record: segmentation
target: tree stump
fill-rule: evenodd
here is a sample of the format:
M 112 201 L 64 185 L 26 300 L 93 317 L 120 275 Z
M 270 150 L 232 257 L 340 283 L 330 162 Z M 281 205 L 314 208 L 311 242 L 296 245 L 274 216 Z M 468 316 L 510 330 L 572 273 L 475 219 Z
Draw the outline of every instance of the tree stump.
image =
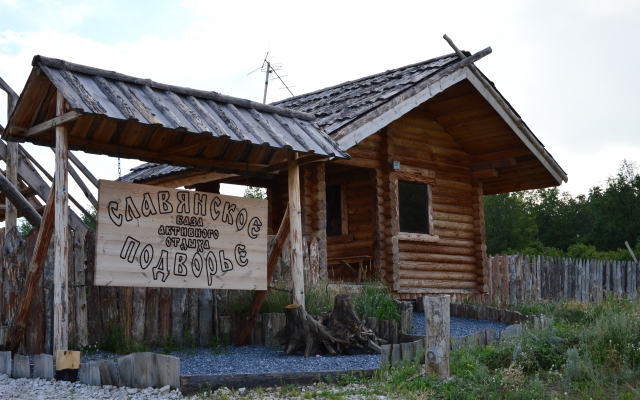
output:
M 330 313 L 325 313 L 315 319 L 309 314 L 304 309 L 300 304 L 293 304 L 285 307 L 286 324 L 283 329 L 279 331 L 275 337 L 283 347 L 285 354 L 292 355 L 303 349 L 305 358 L 314 355 L 319 351 L 324 351 L 334 356 L 340 353 L 348 353 L 350 349 L 361 349 L 365 351 L 380 353 L 380 340 L 371 329 L 367 328 L 357 315 L 352 305 L 348 293 L 335 296 L 334 310 Z

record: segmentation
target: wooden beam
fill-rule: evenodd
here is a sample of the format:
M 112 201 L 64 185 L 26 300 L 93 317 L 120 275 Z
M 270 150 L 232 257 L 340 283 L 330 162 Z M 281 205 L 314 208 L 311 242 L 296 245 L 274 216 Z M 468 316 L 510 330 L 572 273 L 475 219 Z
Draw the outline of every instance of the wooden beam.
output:
M 489 169 L 503 168 L 508 167 L 514 166 L 518 163 L 515 158 L 504 158 L 506 159 L 501 159 L 483 162 L 473 164 L 472 163 L 470 167 L 472 171 L 477 171 Z
M 24 286 L 17 308 L 16 315 L 10 326 L 5 349 L 14 353 L 17 352 L 22 337 L 26 327 L 27 319 L 33 298 L 43 271 L 43 267 L 46 257 L 54 226 L 54 195 L 55 191 L 51 189 L 47 202 L 44 213 L 31 260 L 28 268 Z
M 289 205 L 290 229 L 291 257 L 291 268 L 294 296 L 294 303 L 305 306 L 305 295 L 303 265 L 302 230 L 300 188 L 300 179 L 297 153 L 290 151 L 288 158 L 288 183 Z
M 481 162 L 490 161 L 507 158 L 513 158 L 517 157 L 526 156 L 532 154 L 530 150 L 526 148 L 520 148 L 522 149 L 517 149 L 493 152 L 491 153 L 485 153 L 477 155 L 473 155 L 470 157 L 470 161 L 473 165 Z
M 0 192 L 5 195 L 6 199 L 10 201 L 30 223 L 35 227 L 39 227 L 41 223 L 41 217 L 33 207 L 18 190 L 4 175 L 0 174 Z
M 290 225 L 289 208 L 287 207 L 280 226 L 276 235 L 272 242 L 267 265 L 267 283 L 269 286 L 274 273 L 287 237 L 288 237 L 290 229 Z M 248 313 L 247 319 L 236 343 L 237 346 L 244 346 L 248 339 L 255 323 L 255 320 L 263 303 L 267 293 L 266 289 L 265 291 L 256 291 L 252 304 Z
M 324 156 L 315 155 L 314 153 L 310 155 L 305 155 L 298 158 L 298 165 L 304 165 L 310 163 L 329 160 Z M 276 172 L 288 167 L 288 161 L 283 162 L 272 165 L 267 168 L 267 171 Z
M 19 145 L 16 143 L 9 143 L 7 147 L 5 160 L 6 164 L 6 171 L 5 176 L 14 187 L 17 187 L 18 183 L 17 169 L 18 159 L 18 149 Z M 9 234 L 10 230 L 17 225 L 17 209 L 11 202 L 9 198 L 5 198 L 5 234 Z M 7 92 L 7 121 L 9 121 L 14 110 L 18 100 L 18 96 L 9 85 L 0 78 L 0 87 Z
M 69 152 L 69 158 L 76 166 L 90 181 L 97 189 L 99 185 L 98 179 L 86 168 L 86 166 L 71 152 Z
M 97 210 L 98 206 L 98 202 L 97 201 L 89 189 L 74 168 L 70 165 L 68 165 L 69 172 L 80 188 L 83 192 L 85 196 L 90 202 L 93 207 Z M 54 152 L 56 151 L 52 149 Z
M 55 189 L 54 199 L 55 209 L 55 229 L 54 291 L 53 306 L 54 310 L 53 333 L 53 349 L 54 353 L 58 350 L 68 350 L 68 259 L 69 245 L 67 236 L 68 204 L 68 137 L 66 125 L 57 125 L 56 130 L 56 148 L 54 185 Z M 58 90 L 56 109 L 58 115 L 62 115 L 65 101 L 62 93 Z
M 44 122 L 28 129 L 27 133 L 23 136 L 28 137 L 33 136 L 47 131 L 51 129 L 72 121 L 82 116 L 83 115 L 75 111 L 71 111 L 64 114 L 58 116 L 50 120 Z
M 495 169 L 485 169 L 487 170 L 472 171 L 471 174 L 472 179 L 478 179 L 489 178 L 498 177 L 499 175 L 498 171 Z
M 224 138 L 210 136 L 202 140 L 170 147 L 165 150 L 161 152 L 161 157 L 166 157 L 166 156 L 180 153 L 184 151 L 191 150 L 202 146 L 206 146 L 215 142 L 222 139 L 226 139 L 226 137 Z

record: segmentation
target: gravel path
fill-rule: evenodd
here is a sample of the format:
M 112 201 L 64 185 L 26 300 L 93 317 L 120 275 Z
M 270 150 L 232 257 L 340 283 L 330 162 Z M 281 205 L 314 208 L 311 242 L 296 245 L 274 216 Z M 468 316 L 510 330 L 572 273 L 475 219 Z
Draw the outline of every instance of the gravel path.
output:
M 496 334 L 501 331 L 505 330 L 509 325 L 485 320 L 479 320 L 473 319 L 452 317 L 450 326 L 451 330 L 451 337 L 462 337 L 481 330 L 492 328 L 496 330 Z M 424 313 L 420 313 L 414 312 L 413 317 L 413 322 L 414 328 L 411 333 L 414 335 L 424 335 L 426 332 L 426 322 Z

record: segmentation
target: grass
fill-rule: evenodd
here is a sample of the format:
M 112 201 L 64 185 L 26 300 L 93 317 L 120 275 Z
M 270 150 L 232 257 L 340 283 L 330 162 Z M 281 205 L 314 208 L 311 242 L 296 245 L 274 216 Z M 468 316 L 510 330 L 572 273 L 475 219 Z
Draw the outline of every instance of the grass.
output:
M 276 398 L 333 399 L 347 399 L 351 398 L 378 399 L 382 396 L 392 399 L 429 399 L 450 400 L 503 399 L 507 400 L 604 399 L 640 399 L 640 301 L 610 298 L 600 304 L 582 304 L 574 302 L 547 302 L 517 306 L 518 311 L 548 315 L 550 323 L 548 328 L 535 329 L 530 327 L 520 336 L 509 342 L 482 347 L 462 347 L 450 353 L 451 380 L 441 381 L 424 374 L 423 367 L 416 363 L 406 363 L 395 369 L 378 371 L 371 380 L 348 376 L 328 382 L 305 387 L 285 386 L 278 389 L 261 389 L 263 394 Z M 201 398 L 218 398 L 215 392 Z M 243 394 L 250 398 L 254 390 Z
M 359 317 L 375 317 L 381 320 L 395 319 L 400 323 L 400 312 L 387 287 L 376 283 L 366 283 L 358 286 L 359 291 L 351 294 L 351 300 Z M 318 315 L 325 312 L 329 312 L 333 309 L 335 296 L 340 293 L 337 289 L 330 288 L 328 283 L 306 286 L 305 301 L 306 310 L 313 315 Z M 282 313 L 287 305 L 291 304 L 291 294 L 285 286 L 276 284 L 275 288 L 281 290 L 269 290 L 259 313 Z M 232 315 L 241 315 L 249 311 L 255 292 L 247 291 L 245 295 L 235 299 L 233 303 L 229 305 L 227 311 Z

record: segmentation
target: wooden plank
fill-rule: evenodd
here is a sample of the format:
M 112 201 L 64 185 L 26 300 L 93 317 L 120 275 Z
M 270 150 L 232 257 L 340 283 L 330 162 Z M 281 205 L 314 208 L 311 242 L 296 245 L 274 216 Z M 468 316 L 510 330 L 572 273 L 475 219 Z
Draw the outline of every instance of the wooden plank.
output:
M 58 125 L 56 129 L 55 186 L 55 222 L 54 227 L 55 249 L 54 284 L 54 298 L 53 302 L 54 314 L 54 324 L 53 351 L 68 349 L 68 297 L 67 288 L 68 284 L 67 267 L 69 244 L 67 240 L 68 206 L 68 138 L 66 126 Z M 56 115 L 63 115 L 65 101 L 61 92 L 57 92 Z
M 1 374 L 5 374 L 10 377 L 11 377 L 12 373 L 12 353 L 9 351 L 0 351 L 0 376 Z
M 144 342 L 145 334 L 146 300 L 146 288 L 136 287 L 133 290 L 133 306 L 131 338 L 136 343 L 141 344 Z
M 54 373 L 53 356 L 48 354 L 38 354 L 34 356 L 34 365 L 33 378 L 37 378 L 46 380 L 50 380 L 54 378 Z
M 145 311 L 144 343 L 151 347 L 155 347 L 159 345 L 158 337 L 159 333 L 159 314 L 160 310 L 159 301 L 159 288 L 146 288 Z
M 118 386 L 118 376 L 117 374 L 114 360 L 106 360 L 104 361 L 98 361 L 97 364 L 100 376 L 101 384 L 103 385 Z
M 79 347 L 85 346 L 89 344 L 88 334 L 87 311 L 87 297 L 86 276 L 86 262 L 85 245 L 86 237 L 79 232 L 74 234 L 73 249 L 73 263 L 75 278 L 75 284 L 80 286 L 73 288 L 74 296 L 75 313 L 76 335 L 76 341 Z
M 48 204 L 45 208 L 43 219 L 43 223 L 38 231 L 34 252 L 29 265 L 26 279 L 17 306 L 15 319 L 12 314 L 10 318 L 13 321 L 10 330 L 6 346 L 10 351 L 17 351 L 25 329 L 29 312 L 33 298 L 40 282 L 46 257 L 54 228 L 54 214 L 53 193 L 56 191 L 51 191 L 48 200 Z M 66 223 L 65 225 L 65 237 L 66 239 Z M 8 314 L 4 317 L 9 319 Z M 6 283 L 10 281 L 5 279 Z
M 100 303 L 100 288 L 93 285 L 95 266 L 95 233 L 89 230 L 85 236 L 86 251 L 86 282 L 90 284 L 87 288 L 88 293 L 87 302 L 87 326 L 89 343 L 94 344 L 101 340 L 100 336 L 103 329 L 102 324 L 102 306 Z
M 199 310 L 198 308 L 199 315 L 199 319 L 198 323 L 199 327 L 199 344 L 202 348 L 212 344 L 214 334 L 213 327 L 213 292 L 209 289 L 200 289 L 198 294 Z
M 53 128 L 57 128 L 62 125 L 75 120 L 83 115 L 75 111 L 70 111 L 64 114 L 61 114 L 49 120 L 42 123 L 29 128 L 27 132 L 23 137 L 29 137 L 43 133 Z M 58 112 L 62 111 L 62 109 L 59 109 Z
M 426 335 L 426 373 L 432 375 L 436 375 L 440 381 L 450 377 L 449 361 L 450 343 L 450 296 L 446 295 L 441 296 L 428 296 L 423 299 L 424 303 L 425 317 L 428 321 Z
M 15 354 L 13 362 L 13 372 L 12 377 L 15 379 L 25 378 L 27 379 L 31 378 L 31 374 L 29 358 L 28 356 L 24 355 Z
M 97 362 L 94 361 L 86 363 L 82 363 L 80 366 L 78 376 L 80 383 L 87 385 L 94 386 L 101 386 L 101 380 L 100 371 L 98 367 Z
M 293 285 L 294 299 L 294 303 L 301 304 L 304 308 L 305 302 L 302 241 L 302 229 L 300 195 L 300 183 L 299 168 L 297 160 L 297 153 L 290 152 L 288 158 L 288 181 L 290 232 L 289 237 L 291 245 L 291 276 Z
M 355 376 L 361 378 L 371 378 L 378 369 L 368 369 L 366 370 L 317 371 L 309 372 L 282 372 L 262 374 L 240 374 L 218 375 L 185 375 L 180 378 L 181 385 L 180 389 L 183 394 L 192 394 L 204 389 L 211 390 L 222 387 L 226 387 L 232 389 L 262 387 L 268 387 L 284 385 L 300 385 L 309 384 L 320 381 L 329 381 L 333 382 L 343 376 Z
M 43 284 L 43 278 L 41 273 L 36 285 L 36 287 L 28 314 L 31 316 L 27 321 L 25 333 L 26 349 L 26 354 L 39 354 L 44 352 L 45 317 L 45 310 Z M 28 266 L 33 259 L 34 251 L 39 231 L 35 229 L 29 233 L 25 239 L 26 243 L 26 255 L 28 259 Z M 25 283 L 23 287 L 23 291 L 26 289 L 28 280 L 28 268 L 27 271 L 27 278 L 25 278 Z
M 80 363 L 80 358 L 81 354 L 80 351 L 74 351 L 62 350 L 58 349 L 56 352 L 56 371 L 59 371 L 67 369 L 79 369 Z
M 19 144 L 14 142 L 8 142 L 5 161 L 6 164 L 5 177 L 14 188 L 18 187 L 17 164 L 19 161 L 19 157 L 18 152 Z M 15 205 L 11 201 L 9 197 L 5 195 L 5 232 L 8 233 L 12 228 L 17 226 L 17 210 Z M 3 189 L 3 194 L 5 193 Z
M 199 320 L 198 305 L 199 307 L 198 294 L 199 289 L 187 289 L 187 308 L 185 336 L 185 340 L 191 341 L 185 343 L 189 346 L 194 346 L 198 343 L 199 333 L 198 324 Z
M 158 338 L 160 346 L 168 346 L 171 335 L 171 308 L 172 302 L 171 300 L 172 290 L 168 288 L 160 288 L 159 293 L 158 310 L 159 308 L 158 327 Z
M 156 187 L 144 185 L 100 180 L 98 225 L 98 249 L 96 272 L 96 284 L 114 286 L 197 288 L 266 289 L 266 244 L 267 200 L 262 200 Z
M 172 289 L 171 318 L 171 335 L 172 343 L 178 347 L 182 347 L 184 343 L 184 335 L 187 306 L 187 289 L 181 288 Z

